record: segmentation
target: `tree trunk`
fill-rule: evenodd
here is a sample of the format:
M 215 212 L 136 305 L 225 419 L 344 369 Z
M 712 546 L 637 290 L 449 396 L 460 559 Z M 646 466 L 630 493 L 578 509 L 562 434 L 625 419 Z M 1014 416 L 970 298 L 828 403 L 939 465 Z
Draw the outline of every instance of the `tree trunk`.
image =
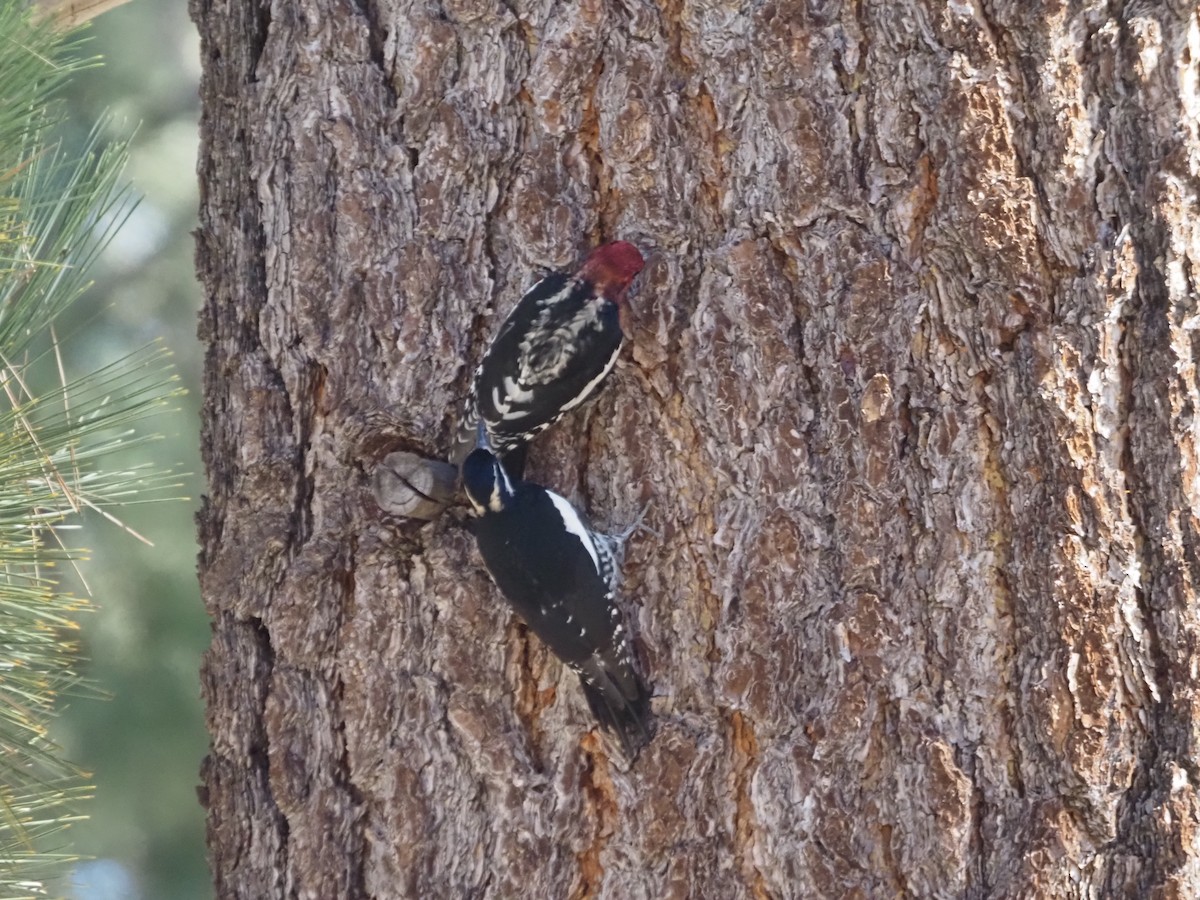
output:
M 1200 158 L 1200 24 L 1186 3 L 860 2 L 400 2 L 192 3 L 203 41 L 202 205 L 197 260 L 208 298 L 200 330 L 208 346 L 203 444 L 210 492 L 200 518 L 202 587 L 215 628 L 203 675 L 213 745 L 203 771 L 212 864 L 221 898 L 1200 897 L 1197 788 L 1198 352 L 1196 187 Z M 368 490 L 373 466 L 393 448 L 446 457 L 472 369 L 501 319 L 541 267 L 570 267 L 596 242 L 633 240 L 649 258 L 633 292 L 632 343 L 600 400 L 547 434 L 532 453 L 529 477 L 573 498 L 601 528 L 625 524 L 647 500 L 655 535 L 632 540 L 623 590 L 655 695 L 656 739 L 628 771 L 597 736 L 576 682 L 510 614 L 453 515 L 427 523 L 384 515 Z

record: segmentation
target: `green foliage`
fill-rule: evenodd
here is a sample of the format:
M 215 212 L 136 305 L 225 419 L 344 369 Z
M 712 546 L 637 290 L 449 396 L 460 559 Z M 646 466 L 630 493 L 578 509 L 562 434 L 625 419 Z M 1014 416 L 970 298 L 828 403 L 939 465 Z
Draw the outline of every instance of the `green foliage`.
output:
M 168 403 L 175 390 L 163 350 L 155 346 L 75 380 L 68 379 L 52 322 L 87 287 L 87 270 L 130 207 L 117 183 L 125 155 L 122 147 L 97 152 L 93 140 L 82 154 L 62 152 L 53 139 L 56 120 L 54 98 L 69 76 L 93 62 L 79 57 L 79 44 L 29 20 L 23 0 L 0 0 L 0 897 L 44 896 L 44 881 L 61 874 L 70 857 L 62 829 L 76 817 L 77 804 L 86 794 L 82 776 L 61 759 L 46 730 L 62 692 L 78 688 L 76 618 L 85 603 L 62 592 L 58 573 L 80 555 L 67 538 L 76 518 L 85 510 L 106 510 L 161 494 L 169 480 L 151 470 L 114 467 L 113 455 L 143 440 L 132 429 L 139 419 Z

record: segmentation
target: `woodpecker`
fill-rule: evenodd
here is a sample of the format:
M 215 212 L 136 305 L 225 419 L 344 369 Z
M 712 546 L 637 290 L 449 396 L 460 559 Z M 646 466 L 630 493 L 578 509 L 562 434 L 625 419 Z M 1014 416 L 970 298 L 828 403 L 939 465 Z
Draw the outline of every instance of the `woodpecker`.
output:
M 628 633 L 615 600 L 624 541 L 639 527 L 641 519 L 619 535 L 603 535 L 592 531 L 566 499 L 534 483 L 511 479 L 498 457 L 483 446 L 470 453 L 462 465 L 463 486 L 476 518 L 472 528 L 485 565 L 510 605 L 552 652 L 579 676 L 589 708 L 603 727 L 615 734 L 630 762 L 649 740 L 650 691 L 634 667 Z
M 509 472 L 520 478 L 524 467 L 524 448 L 533 438 L 592 396 L 612 371 L 625 338 L 620 318 L 629 285 L 645 264 L 640 253 L 630 242 L 618 241 L 602 245 L 591 252 L 574 275 L 551 272 L 527 291 L 502 325 L 475 372 L 466 427 L 472 431 L 475 416 L 484 424 L 490 444 L 504 459 Z

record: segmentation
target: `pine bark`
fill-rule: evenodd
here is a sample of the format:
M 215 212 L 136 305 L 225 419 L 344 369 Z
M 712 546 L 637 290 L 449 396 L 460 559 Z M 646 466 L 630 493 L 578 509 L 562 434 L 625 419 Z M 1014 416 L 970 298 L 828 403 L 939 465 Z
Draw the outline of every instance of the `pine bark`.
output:
M 203 445 L 210 487 L 200 518 L 200 576 L 214 631 L 202 678 L 213 744 L 203 770 L 211 862 L 221 898 L 562 897 L 650 898 L 879 897 L 1200 897 L 1197 782 L 1198 456 L 1200 31 L 1194 6 L 1168 2 L 661 2 L 219 2 L 192 0 L 204 61 L 198 270 L 208 292 L 200 329 L 208 348 Z M 472 369 L 497 324 L 540 268 L 571 266 L 594 243 L 631 239 L 649 258 L 634 294 L 630 345 L 603 397 L 538 443 L 528 474 L 574 499 L 602 527 L 623 525 L 649 500 L 653 529 L 630 544 L 624 592 L 656 698 L 657 738 L 630 770 L 595 735 L 576 682 L 506 611 L 464 530 L 448 515 L 426 524 L 383 515 L 368 490 L 372 467 L 391 449 L 445 457 Z

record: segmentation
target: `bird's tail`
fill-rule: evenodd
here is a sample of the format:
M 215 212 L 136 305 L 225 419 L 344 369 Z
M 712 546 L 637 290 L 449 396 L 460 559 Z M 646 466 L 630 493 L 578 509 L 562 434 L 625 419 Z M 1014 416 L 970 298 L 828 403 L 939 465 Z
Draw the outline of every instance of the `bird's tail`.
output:
M 578 667 L 582 688 L 590 710 L 603 728 L 616 736 L 620 743 L 625 757 L 631 762 L 635 760 L 639 752 L 650 741 L 650 691 L 640 676 L 629 667 L 615 674 L 598 659 L 594 657 Z

